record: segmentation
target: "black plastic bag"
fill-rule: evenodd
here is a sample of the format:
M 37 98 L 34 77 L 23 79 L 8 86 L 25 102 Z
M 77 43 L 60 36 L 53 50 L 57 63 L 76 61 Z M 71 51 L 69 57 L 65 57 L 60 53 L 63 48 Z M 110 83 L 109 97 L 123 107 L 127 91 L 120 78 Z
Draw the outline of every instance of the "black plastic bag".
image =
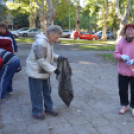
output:
M 58 89 L 58 93 L 61 98 L 65 104 L 69 107 L 70 104 L 74 96 L 74 94 L 72 86 L 71 77 L 72 73 L 71 68 L 67 59 L 68 58 L 63 58 L 62 60 L 58 60 L 57 64 L 57 68 L 60 72 L 61 73 L 57 76 L 57 80 L 59 81 Z

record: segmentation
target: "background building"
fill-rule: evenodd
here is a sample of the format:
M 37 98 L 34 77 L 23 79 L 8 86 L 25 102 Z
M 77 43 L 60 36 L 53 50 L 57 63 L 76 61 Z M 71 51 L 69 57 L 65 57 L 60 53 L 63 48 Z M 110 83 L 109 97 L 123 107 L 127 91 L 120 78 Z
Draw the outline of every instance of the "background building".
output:
M 8 14 L 4 14 L 4 17 L 2 17 L 0 21 L 5 21 L 5 18 L 6 18 L 6 21 L 8 25 L 11 28 L 13 24 L 13 16 L 9 13 Z M 13 0 L 7 0 L 7 1 L 4 1 L 4 0 L 0 0 L 0 5 L 1 7 L 0 8 L 1 8 L 1 12 L 2 12 L 3 9 L 4 9 L 4 7 L 6 7 L 6 3 L 7 1 L 13 2 Z M 2 8 L 3 8 L 3 9 Z M 2 14 L 2 13 L 1 13 Z

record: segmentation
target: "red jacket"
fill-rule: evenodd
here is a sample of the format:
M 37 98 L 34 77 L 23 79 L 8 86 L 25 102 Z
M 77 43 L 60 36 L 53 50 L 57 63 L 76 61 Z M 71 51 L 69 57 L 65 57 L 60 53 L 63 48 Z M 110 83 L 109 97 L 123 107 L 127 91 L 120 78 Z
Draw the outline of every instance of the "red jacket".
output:
M 5 35 L 1 35 L 0 33 L 0 48 L 4 49 L 10 52 L 17 52 L 18 48 L 16 42 L 13 37 L 12 33 L 8 31 L 7 31 Z

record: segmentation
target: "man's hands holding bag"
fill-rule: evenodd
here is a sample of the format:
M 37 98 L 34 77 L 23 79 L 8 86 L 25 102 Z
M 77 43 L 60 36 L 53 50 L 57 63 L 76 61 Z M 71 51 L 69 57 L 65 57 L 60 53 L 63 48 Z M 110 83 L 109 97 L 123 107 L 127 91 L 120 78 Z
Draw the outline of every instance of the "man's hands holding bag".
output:
M 60 72 L 57 68 L 54 72 L 57 76 L 61 73 Z

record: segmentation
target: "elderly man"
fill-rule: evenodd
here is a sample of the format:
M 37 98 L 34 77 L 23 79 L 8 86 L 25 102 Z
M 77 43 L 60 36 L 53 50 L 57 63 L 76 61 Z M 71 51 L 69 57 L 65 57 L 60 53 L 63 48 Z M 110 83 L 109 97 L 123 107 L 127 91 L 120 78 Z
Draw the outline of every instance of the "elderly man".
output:
M 32 46 L 31 52 L 30 53 L 26 61 L 26 70 L 29 77 L 29 84 L 31 97 L 32 107 L 32 115 L 37 119 L 44 119 L 44 106 L 45 108 L 45 114 L 55 116 L 59 114 L 57 112 L 53 110 L 52 104 L 52 100 L 50 95 L 51 93 L 50 78 L 51 74 L 56 73 L 58 76 L 59 72 L 59 69 L 58 71 L 54 65 L 53 67 L 53 60 L 61 60 L 63 57 L 56 55 L 53 51 L 53 47 L 52 43 L 56 42 L 58 39 L 62 34 L 62 29 L 60 26 L 55 25 L 51 26 L 50 26 L 47 28 L 46 35 L 43 33 L 38 34 Z M 44 101 L 44 105 L 43 103 Z

